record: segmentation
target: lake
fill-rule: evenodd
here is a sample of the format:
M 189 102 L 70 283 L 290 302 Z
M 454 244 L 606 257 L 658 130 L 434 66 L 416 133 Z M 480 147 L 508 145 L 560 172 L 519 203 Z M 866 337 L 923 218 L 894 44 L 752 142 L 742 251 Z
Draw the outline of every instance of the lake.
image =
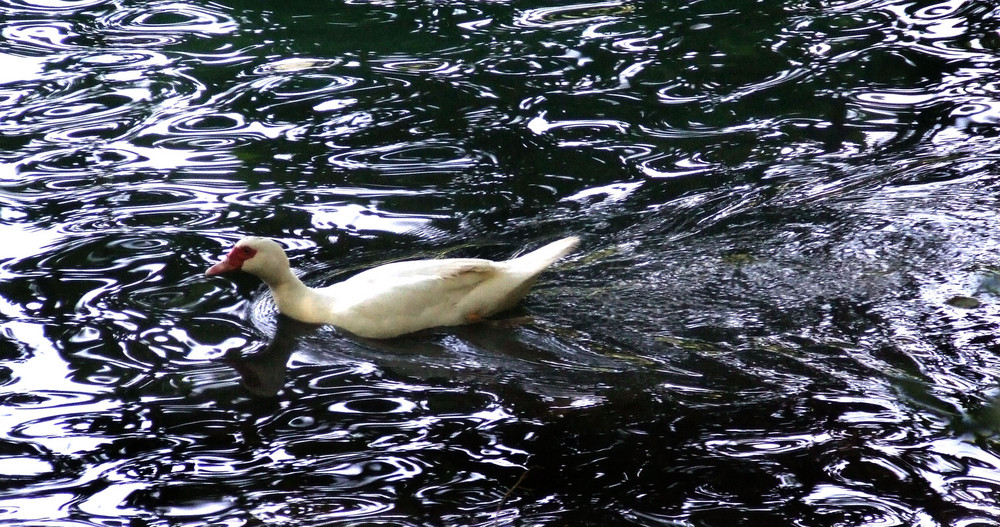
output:
M 1000 526 L 1000 73 L 1000 7 L 984 1 L 566 2 L 340 0 L 325 3 L 162 0 L 7 0 L 0 9 L 0 523 L 13 526 L 736 526 Z M 580 248 L 554 266 L 520 305 L 488 322 L 377 341 L 283 318 L 258 279 L 245 273 L 203 276 L 245 234 L 280 240 L 306 284 L 325 285 L 372 266 L 410 258 L 466 257 L 507 258 L 566 235 L 581 236 Z

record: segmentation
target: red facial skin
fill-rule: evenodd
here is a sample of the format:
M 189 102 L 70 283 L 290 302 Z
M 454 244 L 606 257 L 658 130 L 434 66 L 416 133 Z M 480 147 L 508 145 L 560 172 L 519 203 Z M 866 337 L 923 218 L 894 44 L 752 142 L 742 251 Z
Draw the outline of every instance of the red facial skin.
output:
M 216 264 L 206 271 L 206 276 L 210 276 L 219 274 L 233 270 L 241 269 L 245 261 L 253 257 L 257 251 L 251 247 L 243 246 L 236 246 L 231 250 L 223 260 Z

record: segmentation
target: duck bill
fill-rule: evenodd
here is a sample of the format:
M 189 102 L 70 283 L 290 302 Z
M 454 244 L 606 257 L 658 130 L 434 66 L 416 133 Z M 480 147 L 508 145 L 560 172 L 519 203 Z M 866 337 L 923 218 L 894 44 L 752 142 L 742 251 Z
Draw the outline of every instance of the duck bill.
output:
M 239 268 L 234 265 L 227 258 L 214 265 L 205 272 L 205 276 L 211 276 L 216 275 L 237 269 Z

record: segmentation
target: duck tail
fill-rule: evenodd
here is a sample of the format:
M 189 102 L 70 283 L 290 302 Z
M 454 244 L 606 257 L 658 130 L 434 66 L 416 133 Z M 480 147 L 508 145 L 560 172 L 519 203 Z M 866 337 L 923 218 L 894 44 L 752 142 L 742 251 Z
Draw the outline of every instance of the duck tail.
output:
M 528 269 L 536 269 L 540 272 L 570 252 L 577 247 L 580 241 L 579 237 L 571 236 L 548 244 L 540 248 L 509 261 L 516 266 Z

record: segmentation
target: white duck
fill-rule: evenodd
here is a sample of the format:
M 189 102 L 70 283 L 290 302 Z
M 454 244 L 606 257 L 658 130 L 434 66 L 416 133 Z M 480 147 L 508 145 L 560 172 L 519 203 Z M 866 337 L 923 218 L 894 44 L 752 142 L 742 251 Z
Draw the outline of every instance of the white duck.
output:
M 515 259 L 498 262 L 483 259 L 461 258 L 420 260 L 391 263 L 370 269 L 341 282 L 322 288 L 310 288 L 292 273 L 287 256 L 279 244 L 268 238 L 248 237 L 239 241 L 223 260 L 206 271 L 206 277 L 238 269 L 257 275 L 268 285 L 279 311 L 289 317 L 308 323 L 333 325 L 356 335 L 369 338 L 389 338 L 431 327 L 469 324 L 512 307 L 525 296 L 545 269 L 575 248 L 580 240 L 576 237 L 563 238 Z

